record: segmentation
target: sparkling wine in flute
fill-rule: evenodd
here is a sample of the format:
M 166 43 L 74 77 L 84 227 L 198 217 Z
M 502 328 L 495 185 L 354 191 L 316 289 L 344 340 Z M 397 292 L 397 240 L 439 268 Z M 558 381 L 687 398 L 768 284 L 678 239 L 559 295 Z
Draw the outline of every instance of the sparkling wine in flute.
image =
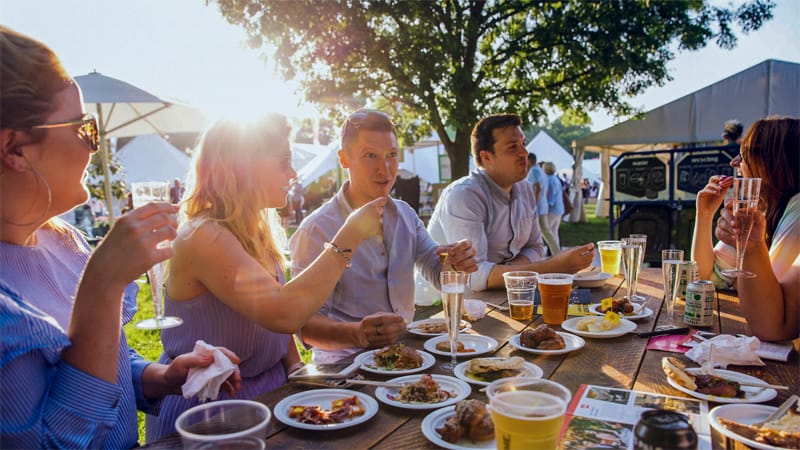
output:
M 457 344 L 461 314 L 463 304 L 465 285 L 452 282 L 451 284 L 442 285 L 442 302 L 448 334 L 451 354 L 451 362 L 455 367 L 456 363 Z
M 673 321 L 673 316 L 674 306 L 677 295 L 678 288 L 682 263 L 682 260 L 664 260 L 662 263 L 662 271 L 664 283 L 664 289 L 668 315 L 670 326 Z
M 734 179 L 733 187 L 732 210 L 736 223 L 737 232 L 736 239 L 736 268 L 723 270 L 722 273 L 728 276 L 733 277 L 751 278 L 756 276 L 754 273 L 743 270 L 743 265 L 747 242 L 751 232 L 754 219 L 754 215 L 758 213 L 758 203 L 760 195 L 761 178 L 746 178 L 738 177 Z
M 633 299 L 635 281 L 639 271 L 642 260 L 641 254 L 642 252 L 642 247 L 637 244 L 626 244 L 628 243 L 622 245 L 622 258 L 623 268 L 627 284 L 627 297 L 631 302 Z

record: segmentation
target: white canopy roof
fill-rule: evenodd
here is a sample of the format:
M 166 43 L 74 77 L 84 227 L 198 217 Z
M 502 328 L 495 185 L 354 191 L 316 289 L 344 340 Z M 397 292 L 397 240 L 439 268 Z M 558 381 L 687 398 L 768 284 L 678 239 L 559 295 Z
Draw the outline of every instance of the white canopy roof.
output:
M 566 150 L 546 132 L 543 130 L 536 135 L 526 147 L 527 151 L 534 153 L 537 157 L 537 162 L 553 162 L 558 173 L 566 173 L 571 177 L 574 161 L 573 156 Z
M 745 130 L 756 120 L 771 115 L 800 116 L 800 64 L 775 60 L 765 61 L 713 84 L 646 113 L 640 120 L 632 119 L 588 136 L 575 142 L 575 147 L 593 151 L 609 150 L 613 154 L 644 149 L 668 148 L 673 144 L 720 142 L 724 123 L 732 119 L 739 119 Z
M 160 136 L 155 134 L 134 137 L 117 152 L 117 158 L 124 170 L 124 178 L 129 186 L 131 182 L 148 181 L 167 181 L 171 183 L 175 178 L 185 180 L 190 166 L 190 157 L 176 148 Z

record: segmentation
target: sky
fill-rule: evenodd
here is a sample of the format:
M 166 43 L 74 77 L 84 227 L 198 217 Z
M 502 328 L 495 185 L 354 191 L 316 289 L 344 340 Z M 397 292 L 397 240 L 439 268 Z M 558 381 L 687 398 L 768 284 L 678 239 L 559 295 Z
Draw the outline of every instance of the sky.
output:
M 259 58 L 258 51 L 245 48 L 245 32 L 224 20 L 213 2 L 207 6 L 203 0 L 0 0 L 0 23 L 45 42 L 57 53 L 70 74 L 76 76 L 96 71 L 125 81 L 158 95 L 181 100 L 204 110 L 211 116 L 251 117 L 267 111 L 277 111 L 295 117 L 311 117 L 317 114 L 313 106 L 304 104 L 295 84 L 282 81 L 275 70 Z M 737 32 L 739 43 L 733 51 L 721 50 L 712 41 L 705 49 L 695 52 L 681 52 L 667 67 L 673 79 L 661 87 L 652 87 L 630 102 L 635 106 L 648 111 L 768 59 L 800 62 L 800 0 L 776 0 L 774 19 L 759 30 L 748 35 Z M 615 119 L 604 111 L 590 112 L 593 132 L 614 125 Z M 728 0 L 713 0 L 726 5 Z

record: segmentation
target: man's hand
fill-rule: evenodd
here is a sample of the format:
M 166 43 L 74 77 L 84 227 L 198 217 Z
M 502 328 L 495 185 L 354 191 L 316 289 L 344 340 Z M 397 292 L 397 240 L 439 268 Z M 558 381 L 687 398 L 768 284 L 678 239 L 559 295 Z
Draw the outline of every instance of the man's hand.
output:
M 580 246 L 563 251 L 557 255 L 553 256 L 554 263 L 557 263 L 558 270 L 564 273 L 573 274 L 589 266 L 592 262 L 595 256 L 595 248 L 593 243 L 589 243 L 582 246 Z
M 185 383 L 190 369 L 208 367 L 213 361 L 213 357 L 209 355 L 204 355 L 194 352 L 189 352 L 176 357 L 169 365 L 157 364 L 149 364 L 142 377 L 151 382 L 143 382 L 146 397 L 153 399 L 159 398 L 171 394 L 181 395 L 181 387 Z M 237 367 L 237 369 L 221 387 L 232 397 L 241 389 L 241 376 Z M 236 354 L 224 347 L 216 347 L 230 359 L 233 364 L 239 364 L 240 360 Z
M 471 241 L 464 239 L 451 244 L 443 245 L 438 247 L 436 253 L 445 257 L 442 263 L 442 271 L 450 270 L 463 271 L 468 273 L 477 271 L 478 266 L 475 256 L 477 251 L 471 246 Z
M 370 348 L 381 347 L 396 342 L 399 336 L 406 332 L 406 326 L 403 317 L 396 313 L 377 313 L 364 317 L 359 324 L 358 334 L 359 344 L 360 347 Z

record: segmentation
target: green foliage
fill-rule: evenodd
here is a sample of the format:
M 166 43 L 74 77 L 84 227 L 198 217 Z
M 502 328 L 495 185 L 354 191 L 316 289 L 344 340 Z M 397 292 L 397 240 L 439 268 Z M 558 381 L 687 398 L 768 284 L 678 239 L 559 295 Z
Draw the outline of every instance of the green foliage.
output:
M 276 49 L 273 56 L 287 79 L 298 76 L 309 98 L 339 112 L 362 105 L 369 99 L 389 106 L 404 128 L 401 134 L 418 138 L 437 131 L 450 158 L 454 178 L 468 173 L 470 129 L 480 117 L 494 112 L 516 111 L 529 123 L 537 123 L 552 110 L 559 110 L 585 124 L 589 120 L 586 112 L 602 108 L 622 117 L 636 112 L 626 99 L 670 80 L 666 64 L 675 57 L 675 50 L 697 50 L 712 40 L 725 49 L 736 45 L 735 25 L 745 34 L 759 28 L 772 17 L 773 0 L 748 0 L 736 8 L 715 6 L 707 0 L 618 0 L 614 1 L 466 0 L 418 1 L 378 0 L 318 1 L 217 0 L 218 7 L 229 22 L 244 27 L 254 48 L 270 43 Z
M 576 140 L 591 134 L 591 129 L 587 126 L 580 123 L 572 123 L 564 115 L 551 122 L 545 122 L 544 125 L 532 125 L 524 129 L 526 137 L 526 142 L 530 142 L 539 132 L 543 130 L 561 145 L 568 152 L 572 153 L 572 142 Z
M 100 152 L 96 152 L 92 156 L 88 171 L 89 177 L 86 184 L 92 197 L 105 200 L 105 194 L 104 187 L 105 183 Z M 124 182 L 121 178 L 121 172 L 122 168 L 115 155 L 110 157 L 109 165 L 109 169 L 111 180 L 112 197 L 118 199 L 122 198 L 126 195 L 127 189 Z

